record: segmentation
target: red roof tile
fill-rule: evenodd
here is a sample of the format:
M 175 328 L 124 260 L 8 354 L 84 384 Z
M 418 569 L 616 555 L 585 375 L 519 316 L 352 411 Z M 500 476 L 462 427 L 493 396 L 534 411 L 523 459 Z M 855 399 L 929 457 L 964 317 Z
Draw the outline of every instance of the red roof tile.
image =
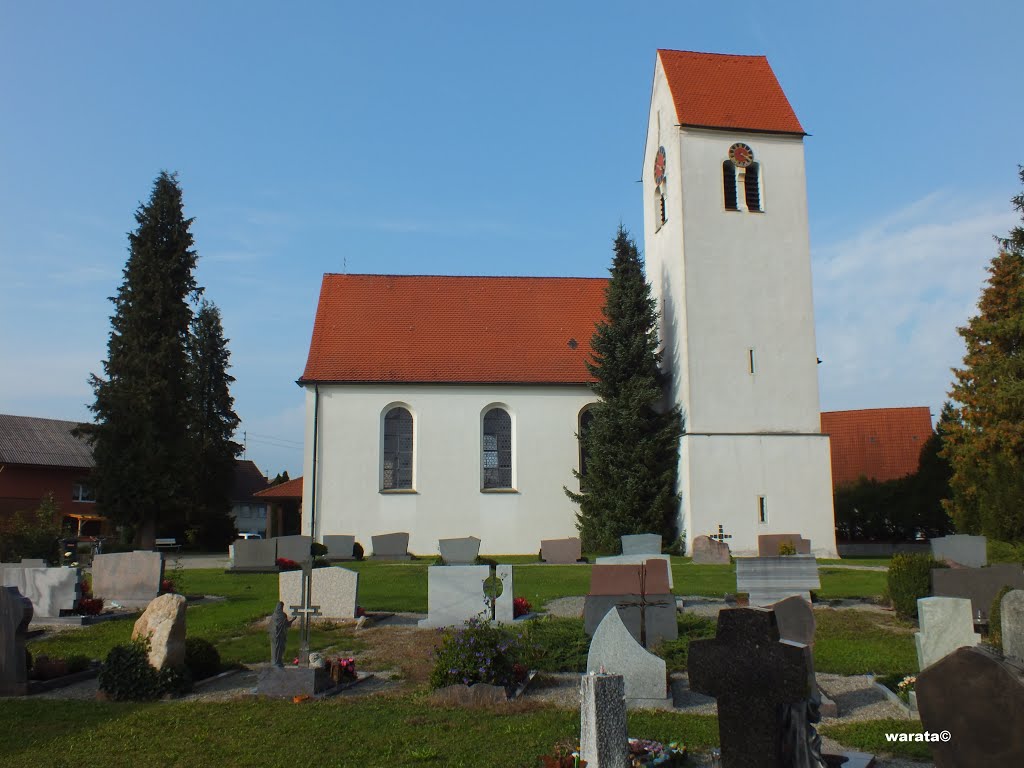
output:
M 301 499 L 303 490 L 302 481 L 302 476 L 265 489 L 254 494 L 256 497 L 263 498 L 292 499 Z
M 932 434 L 931 414 L 928 407 L 907 407 L 827 412 L 821 414 L 821 430 L 830 436 L 833 486 L 837 487 L 855 482 L 861 477 L 883 481 L 900 478 L 918 471 L 921 448 Z
M 681 125 L 799 134 L 805 133 L 765 56 L 747 56 L 664 50 L 658 50 L 675 105 L 678 120 Z
M 596 322 L 603 318 L 605 279 L 579 278 L 418 276 L 325 274 L 323 281 L 307 363 L 300 382 L 584 383 L 591 380 L 583 362 L 590 357 L 590 342 Z

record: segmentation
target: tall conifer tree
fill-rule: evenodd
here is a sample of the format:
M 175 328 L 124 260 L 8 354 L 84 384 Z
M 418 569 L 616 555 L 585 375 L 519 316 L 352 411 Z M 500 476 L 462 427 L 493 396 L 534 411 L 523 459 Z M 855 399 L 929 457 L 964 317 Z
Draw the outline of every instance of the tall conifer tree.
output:
M 228 373 L 230 355 L 224 335 L 219 309 L 213 304 L 204 300 L 192 324 L 192 332 L 187 346 L 190 400 L 190 458 L 193 467 L 190 477 L 192 500 L 188 514 L 188 526 L 195 529 L 203 546 L 209 550 L 228 545 L 235 537 L 234 523 L 229 514 L 230 498 L 236 458 L 243 447 L 232 439 L 240 421 L 233 408 L 234 400 L 230 393 L 230 384 L 236 379 Z
M 984 534 L 993 539 L 1018 540 L 1024 538 L 1024 226 L 1016 226 L 1006 238 L 999 238 L 1000 250 L 988 267 L 989 276 L 978 304 L 979 313 L 959 330 L 967 349 L 961 369 L 954 369 L 955 380 L 950 395 L 956 403 L 955 418 L 950 418 L 943 453 L 952 466 L 950 511 L 959 531 Z M 1012 198 L 1015 209 L 1024 215 L 1024 192 Z M 1024 184 L 1024 166 L 1018 171 Z
M 601 551 L 617 551 L 620 535 L 649 532 L 660 533 L 667 542 L 675 541 L 679 501 L 676 484 L 682 420 L 678 406 L 663 408 L 665 379 L 661 372 L 656 303 L 651 296 L 636 245 L 620 225 L 614 244 L 614 257 L 606 297 L 604 320 L 598 323 L 591 342 L 593 362 L 586 365 L 596 381 L 591 386 L 600 401 L 591 408 L 592 418 L 581 439 L 587 459 L 585 477 L 573 472 L 581 482 L 581 493 L 564 490 L 580 507 L 576 520 L 585 549 Z
M 184 218 L 182 195 L 176 176 L 162 171 L 155 181 L 149 201 L 136 210 L 137 230 L 129 235 L 130 253 L 117 294 L 111 299 L 115 306 L 104 369 L 105 377 L 90 376 L 96 399 L 91 406 L 95 423 L 82 430 L 92 443 L 95 467 L 90 477 L 100 510 L 116 522 L 133 527 L 136 545 L 149 546 L 157 533 L 182 524 L 189 501 L 189 396 L 186 347 L 193 313 L 188 301 L 202 293 L 193 276 L 197 258 L 190 229 L 192 220 Z

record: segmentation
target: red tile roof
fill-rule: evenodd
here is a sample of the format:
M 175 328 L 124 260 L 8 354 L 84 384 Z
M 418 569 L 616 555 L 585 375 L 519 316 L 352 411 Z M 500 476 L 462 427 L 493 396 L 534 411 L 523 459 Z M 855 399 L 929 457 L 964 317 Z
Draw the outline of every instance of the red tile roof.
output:
M 583 362 L 590 357 L 590 342 L 596 322 L 602 319 L 606 279 L 584 278 L 415 276 L 328 274 L 324 275 L 308 358 L 300 382 L 586 383 L 591 380 Z
M 658 50 L 675 105 L 678 120 L 681 125 L 798 134 L 805 133 L 765 56 L 747 56 L 664 50 Z
M 830 436 L 833 486 L 837 487 L 855 482 L 862 476 L 882 481 L 900 478 L 918 471 L 921 448 L 932 434 L 931 414 L 928 407 L 906 407 L 827 412 L 821 414 L 821 430 Z
M 303 490 L 302 481 L 302 477 L 298 477 L 260 491 L 254 495 L 260 498 L 285 499 L 301 499 Z

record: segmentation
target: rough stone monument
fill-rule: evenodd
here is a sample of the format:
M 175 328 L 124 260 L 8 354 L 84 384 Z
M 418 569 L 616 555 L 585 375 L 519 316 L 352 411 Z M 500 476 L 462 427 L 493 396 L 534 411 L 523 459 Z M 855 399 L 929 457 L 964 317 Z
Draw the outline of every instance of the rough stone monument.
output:
M 135 623 L 132 634 L 132 639 L 149 638 L 150 647 L 148 656 L 150 665 L 159 670 L 165 666 L 176 667 L 183 665 L 185 660 L 186 622 L 187 601 L 181 594 L 164 594 L 153 600 Z
M 20 594 L 17 587 L 0 587 L 0 696 L 11 696 L 26 695 L 28 691 L 28 684 L 25 647 L 26 635 L 33 613 L 32 602 Z
M 692 543 L 692 563 L 697 564 L 730 564 L 730 549 L 727 543 L 718 541 L 706 535 L 695 537 Z
M 588 768 L 621 768 L 627 764 L 628 752 L 628 735 L 626 713 L 624 678 L 620 675 L 601 674 L 592 672 L 582 676 L 580 689 L 581 705 L 581 738 L 580 758 L 586 762 Z
M 943 658 L 958 648 L 966 646 L 977 646 L 981 639 L 980 635 L 974 632 L 970 601 L 962 598 L 938 597 L 920 598 L 917 602 L 920 631 L 914 634 L 919 667 L 922 670 Z
M 624 680 L 624 695 L 629 706 L 666 708 L 671 705 L 671 697 L 667 695 L 667 674 L 665 661 L 642 647 L 633 637 L 623 623 L 618 611 L 610 610 L 605 616 L 593 637 L 588 654 L 587 673 L 604 672 L 622 676 Z

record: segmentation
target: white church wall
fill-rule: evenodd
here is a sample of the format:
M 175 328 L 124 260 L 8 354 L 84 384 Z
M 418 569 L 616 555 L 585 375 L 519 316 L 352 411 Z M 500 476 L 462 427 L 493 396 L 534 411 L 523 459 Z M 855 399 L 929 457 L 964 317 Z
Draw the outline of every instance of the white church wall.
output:
M 562 490 L 579 486 L 571 472 L 578 467 L 577 420 L 580 410 L 596 399 L 586 386 L 520 386 L 367 384 L 363 385 L 320 385 L 317 475 L 317 537 L 332 533 L 353 534 L 369 553 L 371 535 L 399 531 L 410 532 L 410 551 L 419 554 L 437 553 L 439 538 L 475 536 L 481 539 L 481 554 L 528 554 L 538 552 L 541 539 L 575 536 L 575 506 Z M 414 415 L 414 491 L 381 491 L 380 448 L 383 409 L 394 403 L 404 403 Z M 486 407 L 499 403 L 507 406 L 513 422 L 513 491 L 481 491 L 481 418 Z M 313 388 L 308 386 L 306 396 L 305 478 L 312 478 Z M 313 485 L 306 481 L 303 488 L 303 533 L 309 534 Z

